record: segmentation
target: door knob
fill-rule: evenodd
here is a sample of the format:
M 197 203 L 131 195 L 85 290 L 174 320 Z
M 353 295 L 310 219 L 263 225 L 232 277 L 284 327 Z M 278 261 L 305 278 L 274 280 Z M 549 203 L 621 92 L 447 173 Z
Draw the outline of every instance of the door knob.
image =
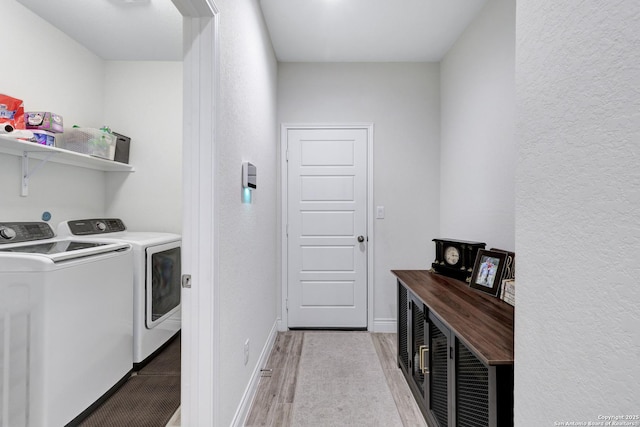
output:
M 364 243 L 365 238 L 364 240 L 364 236 L 361 235 L 357 237 L 358 242 L 362 243 L 363 241 Z

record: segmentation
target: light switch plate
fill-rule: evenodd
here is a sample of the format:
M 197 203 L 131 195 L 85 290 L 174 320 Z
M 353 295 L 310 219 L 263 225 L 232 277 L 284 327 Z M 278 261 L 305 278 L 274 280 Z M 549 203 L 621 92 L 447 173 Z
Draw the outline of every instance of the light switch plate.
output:
M 376 209 L 376 218 L 379 219 L 384 219 L 385 215 L 385 207 L 383 206 L 377 206 Z

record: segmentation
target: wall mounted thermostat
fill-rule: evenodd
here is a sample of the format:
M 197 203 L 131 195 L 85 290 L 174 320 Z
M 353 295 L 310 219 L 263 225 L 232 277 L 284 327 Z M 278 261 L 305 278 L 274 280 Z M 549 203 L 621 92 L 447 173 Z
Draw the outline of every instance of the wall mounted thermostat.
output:
M 257 189 L 257 171 L 256 166 L 249 162 L 242 162 L 242 185 L 244 188 L 248 188 Z

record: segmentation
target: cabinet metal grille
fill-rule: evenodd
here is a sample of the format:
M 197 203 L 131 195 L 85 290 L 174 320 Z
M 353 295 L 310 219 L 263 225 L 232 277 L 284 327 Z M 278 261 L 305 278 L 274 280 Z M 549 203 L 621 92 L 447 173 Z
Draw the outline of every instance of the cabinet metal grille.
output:
M 412 315 L 413 334 L 412 335 L 414 341 L 413 344 L 413 374 L 414 380 L 422 395 L 424 395 L 424 381 L 425 377 L 420 368 L 420 347 L 425 344 L 424 335 L 424 312 L 419 305 L 413 304 Z
M 462 427 L 485 427 L 489 425 L 489 385 L 488 368 L 471 353 L 462 343 L 458 342 L 458 347 L 456 365 L 457 426 Z
M 408 352 L 408 332 L 406 328 L 400 327 L 399 330 L 398 343 L 399 347 L 398 349 L 401 361 L 405 368 L 409 369 L 408 360 L 409 359 Z M 399 325 L 407 325 L 407 308 L 408 310 L 407 289 L 403 286 L 398 284 L 399 290 L 399 306 L 398 310 L 399 316 Z
M 448 426 L 448 359 L 449 355 L 448 342 L 448 338 L 434 323 L 430 322 L 430 356 L 431 360 L 430 369 L 430 379 L 431 383 L 430 394 L 430 409 L 439 426 L 442 427 Z

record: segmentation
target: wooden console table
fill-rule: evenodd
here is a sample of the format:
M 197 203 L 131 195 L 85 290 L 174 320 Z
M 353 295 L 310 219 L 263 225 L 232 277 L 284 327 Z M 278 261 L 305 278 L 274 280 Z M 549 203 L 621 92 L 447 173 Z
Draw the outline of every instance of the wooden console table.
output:
M 428 423 L 434 427 L 477 426 L 513 426 L 513 368 L 514 360 L 513 327 L 514 311 L 513 307 L 496 298 L 471 288 L 464 282 L 422 270 L 391 270 L 398 280 L 398 363 Z

